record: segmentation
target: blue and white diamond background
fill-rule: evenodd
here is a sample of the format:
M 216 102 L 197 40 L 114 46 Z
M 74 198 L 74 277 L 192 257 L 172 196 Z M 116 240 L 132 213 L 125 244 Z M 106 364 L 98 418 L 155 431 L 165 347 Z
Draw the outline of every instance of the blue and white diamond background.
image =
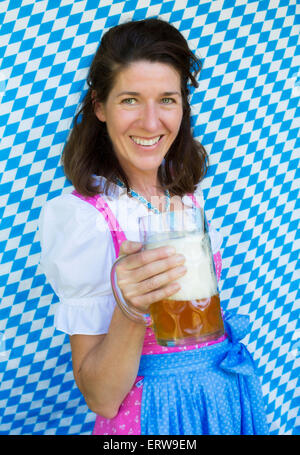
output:
M 0 302 L 0 434 L 91 434 L 96 415 L 88 410 L 73 378 L 68 336 L 53 329 L 53 317 L 57 299 L 38 266 L 40 249 L 37 221 L 44 201 L 72 190 L 62 171 L 59 158 L 77 106 L 86 88 L 85 81 L 89 65 L 103 33 L 109 27 L 129 19 L 140 19 L 157 15 L 175 25 L 189 41 L 190 46 L 203 60 L 203 69 L 199 79 L 200 87 L 192 95 L 194 133 L 210 153 L 211 168 L 203 184 L 208 217 L 223 234 L 221 294 L 224 308 L 232 308 L 251 317 L 251 331 L 244 341 L 254 358 L 260 375 L 271 434 L 299 434 L 298 408 L 299 400 L 299 360 L 300 332 L 298 324 L 299 240 L 297 234 L 299 215 L 299 97 L 300 93 L 299 18 L 295 0 L 246 1 L 242 0 L 177 0 L 173 1 L 143 0 L 79 0 L 9 0 L 0 2 L 0 185 L 1 245 Z

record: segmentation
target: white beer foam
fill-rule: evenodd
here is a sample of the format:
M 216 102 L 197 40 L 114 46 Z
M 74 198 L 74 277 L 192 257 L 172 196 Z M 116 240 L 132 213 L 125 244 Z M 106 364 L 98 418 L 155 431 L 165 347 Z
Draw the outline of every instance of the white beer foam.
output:
M 184 237 L 174 238 L 156 241 L 152 241 L 145 245 L 145 249 L 152 249 L 164 246 L 170 246 L 175 247 L 177 254 L 181 254 L 185 256 L 186 260 L 184 264 L 188 270 L 184 276 L 176 280 L 181 286 L 180 290 L 167 299 L 172 300 L 185 300 L 206 299 L 218 293 L 217 284 L 214 270 L 212 253 L 211 255 L 208 234 L 191 233 L 187 233 Z

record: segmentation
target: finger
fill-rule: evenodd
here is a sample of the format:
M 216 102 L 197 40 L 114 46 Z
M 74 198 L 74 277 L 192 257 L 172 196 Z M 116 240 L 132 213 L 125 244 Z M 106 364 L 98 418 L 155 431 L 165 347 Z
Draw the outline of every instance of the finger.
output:
M 177 267 L 185 262 L 185 256 L 179 254 L 175 254 L 164 259 L 153 262 L 150 263 L 135 269 L 133 274 L 132 269 L 124 270 L 124 278 L 126 278 L 128 282 L 134 283 L 138 283 L 148 279 L 164 272 L 173 268 Z
M 154 276 L 148 279 L 138 283 L 131 284 L 127 283 L 126 289 L 123 289 L 123 294 L 126 299 L 132 301 L 133 298 L 139 296 L 143 296 L 161 288 L 168 285 L 174 281 L 178 279 L 186 273 L 186 267 L 180 266 L 175 268 L 171 269 L 166 272 Z M 122 283 L 119 283 L 120 287 L 122 287 Z
M 142 244 L 141 242 L 137 242 L 126 240 L 125 241 L 124 240 L 120 246 L 119 255 L 119 256 L 124 255 L 135 253 L 141 249 L 142 248 Z
M 179 283 L 175 281 L 162 288 L 156 290 L 150 293 L 144 295 L 140 295 L 135 297 L 132 297 L 131 301 L 133 305 L 142 310 L 147 311 L 152 303 L 160 301 L 172 296 L 182 288 Z
M 143 250 L 136 253 L 130 255 L 126 258 L 126 262 L 122 261 L 123 262 L 124 270 L 133 270 L 143 266 L 159 260 L 164 259 L 173 255 L 177 252 L 174 247 L 160 247 L 153 249 L 147 250 Z

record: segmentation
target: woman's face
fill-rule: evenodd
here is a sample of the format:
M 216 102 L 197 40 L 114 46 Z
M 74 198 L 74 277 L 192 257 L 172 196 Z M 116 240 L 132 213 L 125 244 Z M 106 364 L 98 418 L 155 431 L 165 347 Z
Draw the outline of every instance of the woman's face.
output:
M 138 61 L 121 70 L 117 77 L 114 85 L 105 103 L 97 103 L 95 113 L 100 121 L 106 122 L 108 132 L 118 159 L 129 179 L 136 175 L 157 173 L 158 168 L 178 133 L 182 119 L 182 103 L 180 74 L 171 66 L 166 64 L 146 61 Z

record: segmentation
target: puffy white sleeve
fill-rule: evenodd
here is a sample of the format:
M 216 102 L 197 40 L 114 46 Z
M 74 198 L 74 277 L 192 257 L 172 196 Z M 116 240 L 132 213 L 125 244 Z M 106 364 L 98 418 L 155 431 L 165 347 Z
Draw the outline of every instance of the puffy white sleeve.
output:
M 40 265 L 48 281 L 59 299 L 55 313 L 54 323 L 56 328 L 70 335 L 77 334 L 85 334 L 90 335 L 107 333 L 114 308 L 116 303 L 112 293 L 110 281 L 110 272 L 115 256 L 114 248 L 110 232 L 102 214 L 89 204 L 70 194 L 66 194 L 51 200 L 46 203 L 42 210 L 39 223 L 41 250 Z

